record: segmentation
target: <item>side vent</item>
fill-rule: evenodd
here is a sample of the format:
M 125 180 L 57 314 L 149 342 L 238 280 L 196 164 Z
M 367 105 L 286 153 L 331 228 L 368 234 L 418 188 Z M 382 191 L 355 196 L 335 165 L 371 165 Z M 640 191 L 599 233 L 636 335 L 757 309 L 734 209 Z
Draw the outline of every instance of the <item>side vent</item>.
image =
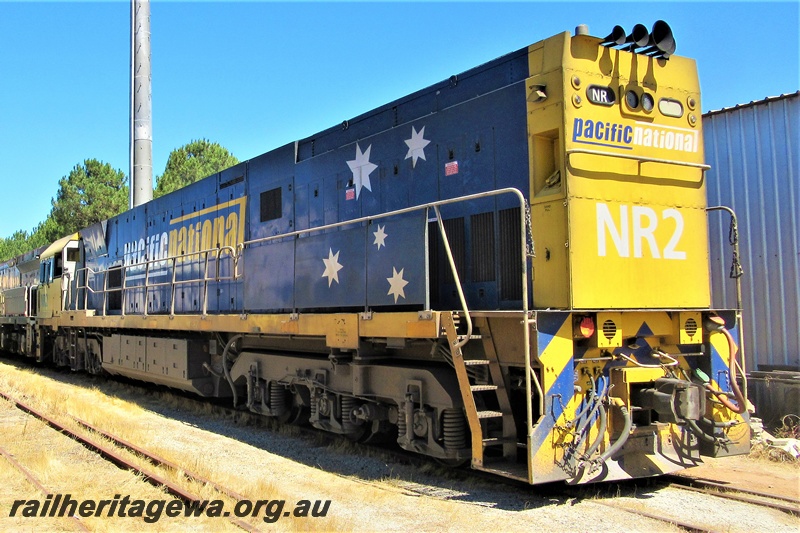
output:
M 280 187 L 262 192 L 260 196 L 260 221 L 264 222 L 277 219 L 282 218 L 282 189 Z
M 462 282 L 467 279 L 465 269 L 465 228 L 464 217 L 442 221 L 444 226 L 459 276 Z M 442 245 L 442 263 L 444 270 L 444 282 L 451 284 L 455 282 L 451 269 L 444 253 L 444 248 Z M 437 237 L 440 235 L 437 227 Z
M 440 255 L 441 241 L 437 221 L 428 222 L 429 271 L 429 276 L 431 303 L 431 307 L 435 309 L 440 307 L 440 288 L 441 284 L 440 267 Z
M 471 250 L 472 282 L 489 282 L 496 280 L 496 263 L 495 244 L 494 217 L 492 212 L 489 212 L 471 216 Z
M 517 301 L 522 300 L 522 271 L 520 242 L 521 238 L 520 217 L 520 208 L 516 207 L 499 211 L 499 233 L 500 299 L 504 301 Z

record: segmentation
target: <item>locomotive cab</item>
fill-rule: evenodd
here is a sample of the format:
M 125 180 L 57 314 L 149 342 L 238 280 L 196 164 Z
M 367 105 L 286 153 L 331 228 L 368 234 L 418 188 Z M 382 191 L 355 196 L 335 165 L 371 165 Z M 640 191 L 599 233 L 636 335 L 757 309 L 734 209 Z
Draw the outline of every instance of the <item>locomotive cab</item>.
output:
M 72 282 L 81 260 L 81 247 L 78 233 L 62 238 L 45 249 L 40 256 L 39 277 L 39 284 L 37 314 L 38 318 L 49 318 L 60 315 L 62 311 L 68 308 Z

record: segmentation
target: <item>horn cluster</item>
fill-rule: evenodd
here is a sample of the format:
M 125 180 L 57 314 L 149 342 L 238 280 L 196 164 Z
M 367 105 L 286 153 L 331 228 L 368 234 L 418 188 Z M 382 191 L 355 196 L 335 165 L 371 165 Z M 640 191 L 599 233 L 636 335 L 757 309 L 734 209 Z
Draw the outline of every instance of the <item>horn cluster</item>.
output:
M 600 44 L 607 47 L 616 47 L 636 53 L 658 58 L 668 59 L 675 51 L 676 45 L 672 30 L 668 24 L 662 20 L 657 20 L 649 33 L 645 26 L 641 24 L 636 24 L 629 35 L 620 25 L 615 26 L 609 35 L 604 38 Z

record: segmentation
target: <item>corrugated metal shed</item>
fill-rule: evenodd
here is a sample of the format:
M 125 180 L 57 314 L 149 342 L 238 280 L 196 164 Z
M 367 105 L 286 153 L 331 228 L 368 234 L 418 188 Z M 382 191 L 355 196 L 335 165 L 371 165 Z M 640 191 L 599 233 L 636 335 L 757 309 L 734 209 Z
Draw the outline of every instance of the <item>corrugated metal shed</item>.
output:
M 738 216 L 743 278 L 744 338 L 748 370 L 800 370 L 800 182 L 798 178 L 800 146 L 800 91 L 703 114 L 703 120 L 706 162 L 712 167 L 706 174 L 709 205 L 725 205 L 734 209 Z M 735 285 L 729 277 L 733 250 L 729 244 L 729 217 L 718 212 L 710 213 L 711 270 L 713 305 L 719 308 L 736 308 Z

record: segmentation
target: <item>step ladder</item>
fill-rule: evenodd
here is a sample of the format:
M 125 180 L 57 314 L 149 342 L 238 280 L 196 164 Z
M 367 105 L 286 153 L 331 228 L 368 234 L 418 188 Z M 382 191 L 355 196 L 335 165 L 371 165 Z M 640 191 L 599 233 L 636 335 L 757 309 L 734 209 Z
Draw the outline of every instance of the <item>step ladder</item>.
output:
M 448 341 L 471 434 L 472 467 L 481 470 L 496 470 L 485 465 L 485 452 L 487 448 L 502 446 L 502 456 L 497 458 L 501 463 L 516 463 L 518 444 L 514 419 L 507 390 L 500 365 L 493 345 L 488 321 L 484 319 L 476 323 L 476 330 L 481 331 L 480 335 L 472 334 L 469 339 L 482 340 L 485 359 L 465 359 L 459 343 L 465 338 L 457 333 L 457 323 L 460 317 L 455 313 L 441 313 L 441 319 Z M 481 395 L 494 395 L 499 410 L 478 410 L 478 405 L 486 403 L 476 399 Z M 489 431 L 490 420 L 502 420 L 502 430 Z M 474 367 L 488 369 L 481 377 L 475 371 L 471 377 L 467 367 Z

